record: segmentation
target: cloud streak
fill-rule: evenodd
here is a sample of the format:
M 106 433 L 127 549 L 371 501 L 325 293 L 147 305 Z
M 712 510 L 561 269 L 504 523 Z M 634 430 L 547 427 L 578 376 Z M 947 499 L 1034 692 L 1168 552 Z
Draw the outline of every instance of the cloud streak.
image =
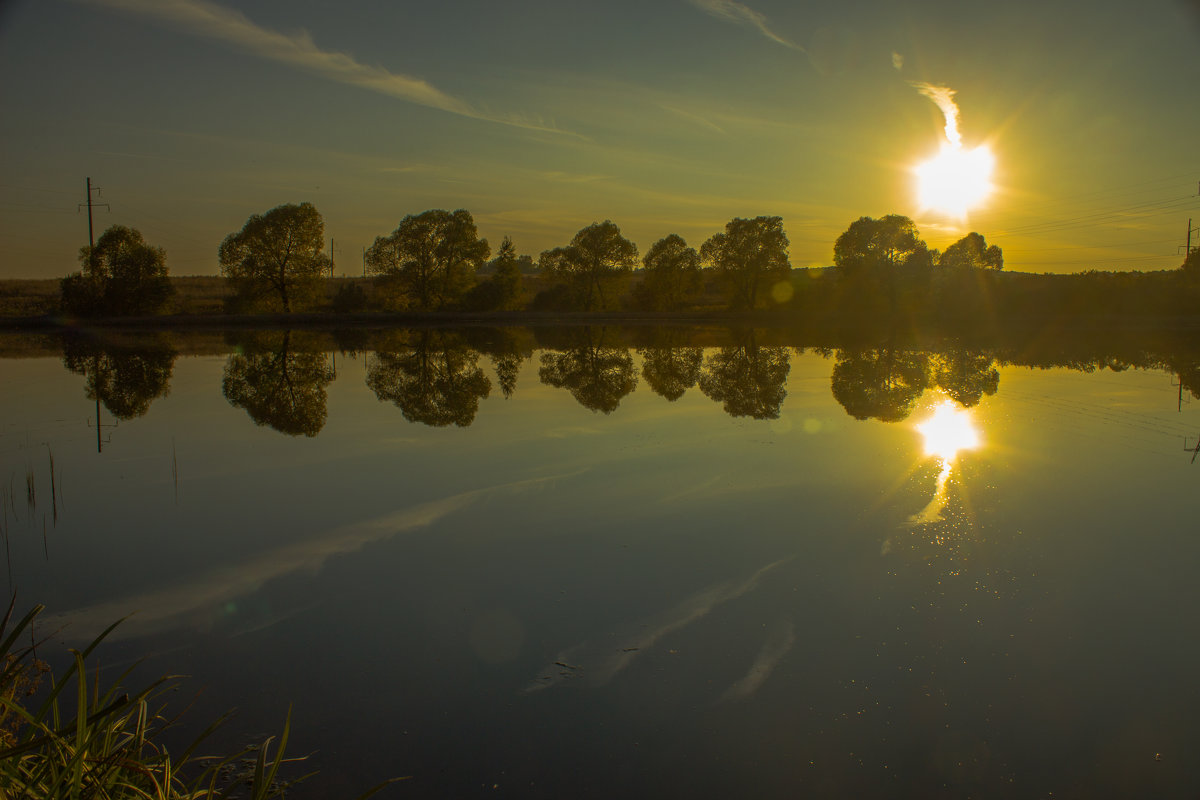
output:
M 945 120 L 945 133 L 948 141 L 955 147 L 961 147 L 961 136 L 958 130 L 958 122 L 959 110 L 953 99 L 956 92 L 948 87 L 921 82 L 910 82 L 910 85 L 923 95 L 935 103 L 943 113 Z
M 524 492 L 579 473 L 571 473 L 519 481 L 464 492 L 359 522 L 344 525 L 315 537 L 294 542 L 187 578 L 166 587 L 45 616 L 40 622 L 68 641 L 90 641 L 115 620 L 129 617 L 107 638 L 117 640 L 147 636 L 184 627 L 206 628 L 222 617 L 227 603 L 257 593 L 267 582 L 298 573 L 317 573 L 329 559 L 359 551 L 369 545 L 405 533 L 427 528 L 440 520 L 496 494 Z
M 805 48 L 783 37 L 772 30 L 763 14 L 733 0 L 688 0 L 696 7 L 715 17 L 755 28 L 765 37 L 771 41 L 797 51 L 807 53 Z
M 400 100 L 470 118 L 548 133 L 575 135 L 539 120 L 513 114 L 505 115 L 485 112 L 419 78 L 392 72 L 382 67 L 363 64 L 349 54 L 321 49 L 306 31 L 287 34 L 260 26 L 238 11 L 204 0 L 80 0 L 116 11 L 147 17 L 191 34 L 220 41 L 263 59 L 287 65 L 324 78 Z

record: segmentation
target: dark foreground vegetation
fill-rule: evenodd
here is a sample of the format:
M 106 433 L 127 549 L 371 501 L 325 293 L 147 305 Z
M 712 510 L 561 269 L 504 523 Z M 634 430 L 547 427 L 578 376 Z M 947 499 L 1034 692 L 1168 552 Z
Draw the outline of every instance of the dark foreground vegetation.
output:
M 285 796 L 288 787 L 305 776 L 294 772 L 297 760 L 283 757 L 289 736 L 290 716 L 273 748 L 274 736 L 255 748 L 217 757 L 199 749 L 222 720 L 212 724 L 189 745 L 171 754 L 162 743 L 164 733 L 179 721 L 165 700 L 175 685 L 166 677 L 138 689 L 121 685 L 130 673 L 126 672 L 113 684 L 102 684 L 97 670 L 88 662 L 116 622 L 82 651 L 72 651 L 73 659 L 68 669 L 56 676 L 37 653 L 47 645 L 36 640 L 33 624 L 43 607 L 37 605 L 19 620 L 13 620 L 14 599 L 0 623 L 0 796 L 8 800 L 138 800 L 217 800 L 245 796 L 253 800 Z M 366 797 L 384 787 L 385 783 L 361 796 Z
M 1194 315 L 1200 300 L 1200 250 L 1190 254 L 1178 269 L 1158 272 L 1087 272 L 1069 275 L 1005 273 L 1002 250 L 974 231 L 941 252 L 928 248 L 910 218 L 896 215 L 855 220 L 834 244 L 834 265 L 819 269 L 793 269 L 788 258 L 788 240 L 781 217 L 735 218 L 696 249 L 674 233 L 652 244 L 644 256 L 611 220 L 583 227 L 568 244 L 542 252 L 535 263 L 506 236 L 493 258 L 467 210 L 433 210 L 405 217 L 391 233 L 379 236 L 365 253 L 363 278 L 334 278 L 324 249 L 324 222 L 312 204 L 283 205 L 249 218 L 242 230 L 228 235 L 217 250 L 222 277 L 170 278 L 164 251 L 145 242 L 139 231 L 115 225 L 80 253 L 80 270 L 59 281 L 11 281 L 0 283 L 0 318 L 62 322 L 153 318 L 168 326 L 167 317 L 230 315 L 293 320 L 295 315 L 471 315 L 556 314 L 718 315 L 780 312 L 830 321 L 892 319 L 918 326 L 968 322 L 994 328 L 1020 319 L 1146 317 L 1169 321 Z

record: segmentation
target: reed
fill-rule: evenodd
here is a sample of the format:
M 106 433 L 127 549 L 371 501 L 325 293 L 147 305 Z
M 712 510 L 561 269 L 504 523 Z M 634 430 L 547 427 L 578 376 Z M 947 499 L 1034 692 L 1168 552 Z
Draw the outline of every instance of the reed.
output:
M 0 624 L 0 783 L 0 795 L 7 800 L 108 800 L 214 800 L 247 794 L 253 800 L 283 796 L 288 787 L 310 775 L 284 781 L 279 771 L 286 762 L 304 760 L 284 758 L 290 730 L 291 708 L 275 745 L 275 736 L 253 751 L 249 749 L 227 756 L 200 755 L 199 747 L 226 718 L 211 723 L 180 755 L 173 755 L 160 743 L 161 733 L 175 721 L 168 714 L 162 697 L 175 686 L 175 678 L 168 675 L 139 690 L 127 690 L 121 683 L 129 677 L 128 669 L 110 687 L 102 687 L 98 673 L 88 668 L 88 658 L 118 623 L 114 623 L 82 651 L 71 650 L 73 661 L 61 676 L 54 676 L 47 665 L 38 658 L 32 623 L 43 608 L 38 605 L 13 625 L 14 599 Z M 384 787 L 383 783 L 364 794 L 364 798 Z

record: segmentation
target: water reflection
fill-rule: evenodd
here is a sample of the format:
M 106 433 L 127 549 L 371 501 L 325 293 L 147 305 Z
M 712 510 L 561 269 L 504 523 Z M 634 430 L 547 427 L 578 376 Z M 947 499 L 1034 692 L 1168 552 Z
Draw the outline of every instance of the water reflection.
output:
M 849 350 L 839 352 L 832 372 L 831 383 L 833 395 L 848 414 L 860 420 L 875 419 L 886 422 L 897 422 L 906 419 L 929 384 L 929 369 L 928 356 L 923 353 L 888 347 L 861 351 Z
M 113 342 L 80 337 L 69 337 L 63 341 L 63 364 L 71 371 L 86 377 L 86 397 L 101 403 L 116 419 L 129 420 L 145 415 L 154 400 L 167 395 L 177 353 L 164 335 L 142 336 L 135 341 Z
M 970 412 L 962 407 L 953 399 L 946 399 L 936 404 L 930 416 L 915 427 L 923 437 L 925 454 L 936 458 L 940 465 L 934 495 L 925 508 L 909 519 L 909 526 L 926 525 L 940 520 L 948 502 L 947 489 L 953 466 L 960 452 L 977 448 L 980 444 L 980 437 Z
M 451 332 L 423 330 L 410 334 L 405 333 L 393 334 L 376 351 L 368 367 L 367 384 L 380 400 L 395 404 L 407 420 L 437 427 L 453 425 L 466 428 L 475 420 L 480 400 L 490 395 L 491 383 L 478 365 L 479 353 L 468 347 L 462 335 Z
M 674 403 L 694 387 L 732 416 L 771 421 L 782 414 L 793 349 L 804 352 L 777 331 L 644 328 L 635 332 L 615 327 L 579 326 L 567 328 L 493 328 L 318 332 L 263 331 L 237 334 L 226 340 L 236 351 L 228 356 L 221 389 L 231 405 L 245 410 L 256 424 L 269 426 L 287 435 L 313 437 L 323 429 L 327 415 L 327 387 L 335 378 L 337 353 L 367 353 L 367 384 L 379 400 L 393 403 L 408 421 L 436 427 L 472 425 L 495 384 L 505 399 L 515 396 L 524 363 L 537 356 L 540 383 L 565 390 L 583 407 L 608 415 L 617 410 L 642 379 L 651 392 Z M 1200 397 L 1200 356 L 1179 346 L 1156 351 L 1147 346 L 1110 351 L 1055 342 L 1051 352 L 973 348 L 956 344 L 935 349 L 915 347 L 893 338 L 871 347 L 818 345 L 807 348 L 833 361 L 829 383 L 834 397 L 851 418 L 892 423 L 908 419 L 931 391 L 937 390 L 967 409 L 999 391 L 1001 363 L 1088 371 L 1154 367 L 1173 373 L 1181 408 L 1186 397 Z M 87 378 L 86 394 L 120 421 L 145 414 L 154 400 L 167 394 L 177 349 L 169 335 L 157 334 L 122 341 L 73 336 L 62 340 L 63 365 Z
M 637 348 L 643 363 L 642 375 L 653 392 L 670 401 L 675 401 L 682 397 L 687 390 L 696 386 L 700 376 L 703 357 L 703 348 L 688 345 L 686 332 L 678 329 L 666 329 L 654 331 L 652 345 Z
M 630 350 L 613 342 L 614 334 L 610 329 L 585 327 L 538 337 L 557 345 L 557 350 L 542 354 L 539 377 L 543 383 L 558 388 L 565 388 L 584 407 L 607 414 L 617 409 L 622 399 L 637 387 L 637 376 Z
M 311 337 L 301 333 L 267 331 L 240 336 L 234 340 L 240 351 L 230 356 L 225 368 L 222 386 L 223 394 L 232 406 L 245 409 L 255 424 L 269 426 L 286 435 L 315 437 L 325 425 L 327 413 L 327 398 L 326 387 L 334 378 L 334 372 L 325 353 L 316 347 Z
M 738 346 L 722 348 L 708 359 L 699 380 L 701 391 L 711 399 L 723 404 L 724 409 L 731 417 L 748 416 L 755 419 L 777 419 L 787 394 L 785 386 L 790 367 L 788 347 L 779 346 L 760 346 L 753 330 L 740 335 L 741 342 Z

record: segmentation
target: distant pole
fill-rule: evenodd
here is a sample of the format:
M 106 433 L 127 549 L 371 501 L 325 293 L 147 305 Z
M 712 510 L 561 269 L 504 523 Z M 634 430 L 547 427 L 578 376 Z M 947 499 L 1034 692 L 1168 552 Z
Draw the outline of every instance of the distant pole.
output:
M 1192 224 L 1192 220 L 1190 217 L 1188 223 L 1188 228 L 1186 244 L 1185 249 L 1185 256 L 1190 255 L 1191 251 L 1191 236 L 1193 229 Z
M 332 279 L 334 276 L 334 239 L 335 238 L 331 237 L 330 252 L 330 270 L 329 277 Z
M 89 261 L 88 266 L 94 272 L 95 263 L 94 260 L 94 248 L 93 215 L 92 210 L 94 205 L 98 206 L 102 205 L 107 208 L 108 204 L 93 203 L 92 198 L 93 191 L 100 193 L 100 187 L 93 188 L 91 184 L 90 177 L 86 178 L 86 203 L 84 204 L 78 204 L 80 209 L 86 204 L 88 213 L 89 243 Z
M 96 237 L 91 232 L 91 180 L 89 177 L 88 182 L 88 247 L 95 249 L 96 247 Z M 1192 227 L 1192 221 L 1188 220 L 1188 228 Z

